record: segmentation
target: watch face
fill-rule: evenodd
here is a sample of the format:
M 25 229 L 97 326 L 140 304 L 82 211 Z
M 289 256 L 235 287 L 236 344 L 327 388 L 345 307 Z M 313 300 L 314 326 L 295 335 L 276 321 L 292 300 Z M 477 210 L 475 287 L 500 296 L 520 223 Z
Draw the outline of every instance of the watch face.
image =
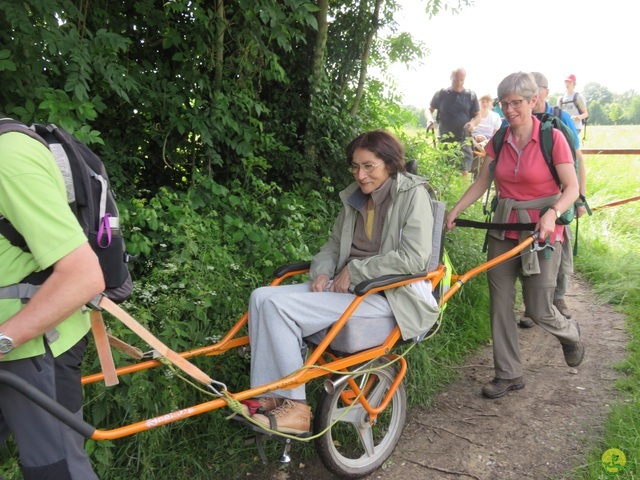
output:
M 3 335 L 0 335 L 0 354 L 6 354 L 10 352 L 13 348 L 13 342 L 10 338 Z

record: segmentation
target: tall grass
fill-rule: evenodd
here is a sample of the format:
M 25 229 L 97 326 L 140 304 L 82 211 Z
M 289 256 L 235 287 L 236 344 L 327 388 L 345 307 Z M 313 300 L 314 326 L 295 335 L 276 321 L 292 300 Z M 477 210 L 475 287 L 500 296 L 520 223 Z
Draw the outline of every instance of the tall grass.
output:
M 586 465 L 577 469 L 577 478 L 590 479 L 608 478 L 600 460 L 607 449 L 616 448 L 625 453 L 627 461 L 626 470 L 617 474 L 616 478 L 638 478 L 640 474 L 640 285 L 637 274 L 640 269 L 640 200 L 619 206 L 597 210 L 591 218 L 580 221 L 580 253 L 575 259 L 576 268 L 593 286 L 599 299 L 607 302 L 626 315 L 625 327 L 629 337 L 626 360 L 615 367 L 625 375 L 616 385 L 624 396 L 624 402 L 613 408 L 607 420 L 603 436 L 588 458 Z M 592 155 L 585 158 L 589 204 L 593 207 L 640 195 L 640 155 L 621 156 L 607 155 Z M 586 148 L 640 148 L 640 126 L 618 127 L 588 127 Z

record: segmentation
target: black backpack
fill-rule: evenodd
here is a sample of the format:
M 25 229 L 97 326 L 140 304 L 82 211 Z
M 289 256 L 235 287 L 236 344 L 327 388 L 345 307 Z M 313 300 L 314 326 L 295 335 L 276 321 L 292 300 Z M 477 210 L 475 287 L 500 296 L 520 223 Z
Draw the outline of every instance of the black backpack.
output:
M 128 266 L 129 256 L 126 252 L 124 239 L 120 230 L 118 210 L 104 165 L 100 159 L 94 152 L 68 132 L 52 124 L 45 125 L 35 124 L 29 126 L 10 119 L 2 119 L 0 123 L 0 134 L 11 132 L 21 132 L 43 143 L 52 153 L 65 180 L 69 205 L 73 211 L 99 260 L 106 284 L 105 295 L 115 302 L 121 302 L 128 298 L 132 292 L 132 282 Z M 30 251 L 24 238 L 7 219 L 0 215 L 0 234 L 6 237 L 11 244 L 27 252 Z M 51 268 L 41 272 L 33 273 L 21 281 L 22 284 L 41 285 L 51 272 Z

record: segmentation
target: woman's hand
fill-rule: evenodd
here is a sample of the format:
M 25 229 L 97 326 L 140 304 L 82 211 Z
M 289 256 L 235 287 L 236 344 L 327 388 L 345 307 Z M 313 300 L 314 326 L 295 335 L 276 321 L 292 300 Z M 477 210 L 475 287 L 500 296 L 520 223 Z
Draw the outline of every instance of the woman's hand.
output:
M 310 287 L 312 292 L 323 292 L 329 282 L 330 279 L 328 275 L 324 274 L 319 274 L 311 283 L 311 287 Z
M 350 279 L 349 272 L 347 267 L 344 267 L 334 278 L 332 284 L 329 289 L 329 291 L 339 293 L 350 293 L 349 289 L 350 287 Z
M 455 221 L 457 217 L 457 213 L 452 210 L 452 211 L 447 214 L 446 219 L 446 228 L 447 232 L 452 230 L 455 225 Z
M 547 238 L 554 233 L 556 224 L 556 210 L 549 208 L 540 218 L 536 226 L 536 230 L 538 230 L 540 234 L 539 237 L 540 241 L 543 241 Z

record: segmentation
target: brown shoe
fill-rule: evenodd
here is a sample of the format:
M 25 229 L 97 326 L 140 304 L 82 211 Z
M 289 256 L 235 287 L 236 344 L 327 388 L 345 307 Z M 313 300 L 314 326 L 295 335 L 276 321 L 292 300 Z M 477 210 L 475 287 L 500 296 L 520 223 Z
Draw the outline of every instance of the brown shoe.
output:
M 281 405 L 285 399 L 280 397 L 258 397 L 260 398 L 247 400 L 242 402 L 243 406 L 243 410 L 244 414 L 248 416 L 252 416 L 257 413 L 262 413 L 269 412 L 274 409 Z
M 527 329 L 531 328 L 535 326 L 535 324 L 532 319 L 529 318 L 525 316 L 523 316 L 518 322 L 518 327 L 523 329 Z
M 554 298 L 553 303 L 562 315 L 567 318 L 570 319 L 572 314 L 568 306 L 563 298 L 559 298 L 561 299 L 555 299 Z
M 524 388 L 525 384 L 522 376 L 514 379 L 501 379 L 495 378 L 490 382 L 484 385 L 482 392 L 483 396 L 492 399 L 501 397 L 511 390 L 518 390 Z
M 575 367 L 579 366 L 582 362 L 584 358 L 585 354 L 585 348 L 580 339 L 576 344 L 565 344 L 561 343 L 566 364 L 570 367 Z M 578 330 L 579 335 L 580 333 L 580 329 L 577 321 L 574 321 Z
M 311 409 L 308 405 L 287 399 L 283 399 L 283 404 L 265 415 L 259 414 L 254 415 L 252 418 L 265 427 L 284 433 L 295 434 L 302 434 L 310 432 Z

